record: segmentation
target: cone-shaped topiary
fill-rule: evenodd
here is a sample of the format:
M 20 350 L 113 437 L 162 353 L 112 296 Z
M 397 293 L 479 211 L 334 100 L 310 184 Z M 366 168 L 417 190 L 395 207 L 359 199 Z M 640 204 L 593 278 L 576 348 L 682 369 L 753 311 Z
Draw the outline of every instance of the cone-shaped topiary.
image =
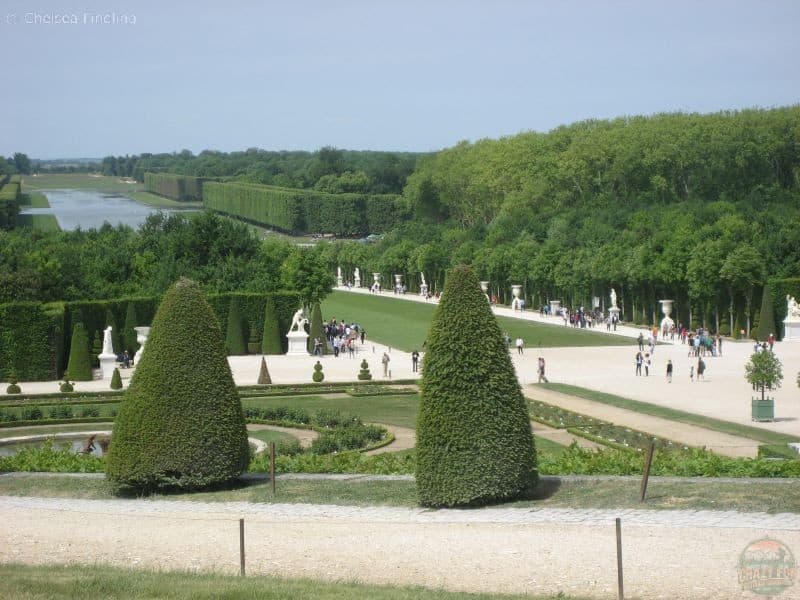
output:
M 213 312 L 196 283 L 182 278 L 165 295 L 152 322 L 147 348 L 137 367 L 115 420 L 112 441 L 107 459 L 106 475 L 115 483 L 145 490 L 174 487 L 186 489 L 199 488 L 236 479 L 247 466 L 249 450 L 243 412 L 226 357 L 221 329 Z
M 758 327 L 756 330 L 756 339 L 766 341 L 772 333 L 774 336 L 778 330 L 776 327 L 776 321 L 772 294 L 770 285 L 766 284 L 763 290 L 761 308 L 759 314 Z
M 261 353 L 267 355 L 283 354 L 283 350 L 281 342 L 281 336 L 278 319 L 275 309 L 274 300 L 269 295 L 266 299 Z
M 308 342 L 308 351 L 313 354 L 315 347 L 314 339 L 318 339 L 322 342 L 321 351 L 323 355 L 329 354 L 328 353 L 327 341 L 325 337 L 323 321 L 320 304 L 319 302 L 315 302 L 312 309 Z
M 74 325 L 71 341 L 66 378 L 78 381 L 92 381 L 92 370 L 91 361 L 89 353 L 89 343 L 85 328 L 82 323 L 79 322 Z
M 360 370 L 357 376 L 358 380 L 371 380 L 372 378 L 367 361 L 363 359 L 360 366 Z
M 119 369 L 115 368 L 111 378 L 110 387 L 111 389 L 116 390 L 122 389 L 123 386 Z
M 318 360 L 314 366 L 314 371 L 312 375 L 312 380 L 317 383 L 324 381 L 324 376 L 322 364 Z
M 417 463 L 416 478 L 420 504 L 431 506 L 477 505 L 519 497 L 537 482 L 536 458 L 528 410 L 500 329 L 482 292 L 477 278 L 469 267 L 457 266 L 450 273 L 427 337 L 417 429 Z M 475 346 L 475 331 L 480 331 L 480 349 Z
M 243 355 L 247 354 L 245 338 L 243 332 L 243 327 L 241 313 L 239 307 L 239 302 L 237 297 L 233 296 L 230 301 L 227 323 L 225 345 L 226 351 L 228 355 Z
M 121 339 L 122 347 L 119 351 L 128 351 L 132 358 L 139 348 L 135 327 L 139 326 L 135 305 L 133 302 L 128 302 L 124 326 Z
M 106 310 L 105 319 L 106 325 L 112 327 L 111 333 L 112 347 L 116 354 L 122 354 L 123 349 L 120 333 L 120 329 L 118 328 L 116 320 L 112 311 L 110 310 Z
M 267 385 L 272 383 L 265 359 L 262 355 L 262 359 L 258 378 L 257 383 L 260 385 Z

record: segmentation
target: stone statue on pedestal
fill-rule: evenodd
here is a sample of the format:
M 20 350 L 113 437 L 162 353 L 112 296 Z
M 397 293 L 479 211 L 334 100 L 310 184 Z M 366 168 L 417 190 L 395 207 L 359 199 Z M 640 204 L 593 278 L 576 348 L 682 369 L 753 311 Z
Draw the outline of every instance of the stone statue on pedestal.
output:
M 787 320 L 800 320 L 800 309 L 797 302 L 793 296 L 788 295 L 786 296 L 787 302 Z
M 112 333 L 112 327 L 108 325 L 104 332 L 104 336 L 103 340 L 102 353 L 104 355 L 108 355 L 115 356 L 113 349 L 111 331 Z
M 291 326 L 289 331 L 304 331 L 303 327 L 307 320 L 303 316 L 303 308 L 301 308 L 294 314 Z
M 615 288 L 611 288 L 610 297 L 611 303 L 611 307 L 617 307 L 617 295 L 614 289 Z

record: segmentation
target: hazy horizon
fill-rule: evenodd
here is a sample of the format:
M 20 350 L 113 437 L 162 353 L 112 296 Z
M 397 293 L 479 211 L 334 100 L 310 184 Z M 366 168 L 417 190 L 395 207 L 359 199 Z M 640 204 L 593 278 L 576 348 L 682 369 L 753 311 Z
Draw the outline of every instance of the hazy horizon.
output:
M 102 1 L 6 0 L 0 14 L 0 47 L 15 65 L 5 71 L 7 118 L 0 120 L 0 155 L 19 151 L 39 159 L 98 158 L 109 155 L 215 150 L 229 152 L 249 149 L 314 151 L 325 145 L 351 150 L 430 152 L 467 140 L 501 137 L 527 131 L 545 132 L 578 121 L 675 112 L 702 113 L 795 105 L 800 101 L 800 75 L 796 59 L 800 54 L 800 4 L 794 0 L 731 2 L 722 0 L 640 3 L 632 0 L 540 2 L 505 0 L 490 4 L 454 0 L 375 3 L 365 0 L 330 3 L 308 0 L 290 3 L 198 2 L 188 6 L 162 5 L 153 0 Z

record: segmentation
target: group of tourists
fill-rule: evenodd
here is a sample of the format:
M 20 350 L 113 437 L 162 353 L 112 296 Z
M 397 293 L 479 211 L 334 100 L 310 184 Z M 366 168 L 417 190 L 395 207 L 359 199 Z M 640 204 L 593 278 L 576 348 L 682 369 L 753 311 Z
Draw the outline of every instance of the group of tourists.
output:
M 318 356 L 322 355 L 322 344 L 327 342 L 329 349 L 333 350 L 334 358 L 346 353 L 353 359 L 360 339 L 361 344 L 365 343 L 366 330 L 355 323 L 348 323 L 343 320 L 337 322 L 337 318 L 333 318 L 330 322 L 324 322 L 324 331 L 325 341 L 315 338 L 314 343 L 314 355 Z

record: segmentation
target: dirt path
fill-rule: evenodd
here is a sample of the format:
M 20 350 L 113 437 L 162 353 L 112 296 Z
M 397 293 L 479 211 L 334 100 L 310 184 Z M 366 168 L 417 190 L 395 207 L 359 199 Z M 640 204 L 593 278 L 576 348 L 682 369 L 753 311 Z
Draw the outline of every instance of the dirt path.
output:
M 735 457 L 757 457 L 759 442 L 749 439 L 717 432 L 704 428 L 644 414 L 545 389 L 534 385 L 530 385 L 523 388 L 526 397 L 541 401 L 599 419 L 646 432 L 687 445 L 706 448 L 721 455 Z
M 603 599 L 616 597 L 614 516 L 622 516 L 626 597 L 704 600 L 745 598 L 738 585 L 736 566 L 740 553 L 752 541 L 768 534 L 796 551 L 800 548 L 800 519 L 794 515 L 739 514 L 726 512 L 540 509 L 425 510 L 416 508 L 358 507 L 126 500 L 113 501 L 0 497 L 0 561 L 27 563 L 106 563 L 125 567 L 173 570 L 239 572 L 238 518 L 245 517 L 247 573 L 341 581 L 413 585 L 466 592 L 557 594 Z M 785 591 L 781 598 L 798 598 L 799 589 Z
M 385 424 L 377 424 L 385 428 L 394 435 L 395 439 L 392 443 L 377 449 L 365 452 L 364 455 L 372 455 L 389 452 L 394 452 L 414 448 L 416 444 L 415 430 L 408 428 Z

